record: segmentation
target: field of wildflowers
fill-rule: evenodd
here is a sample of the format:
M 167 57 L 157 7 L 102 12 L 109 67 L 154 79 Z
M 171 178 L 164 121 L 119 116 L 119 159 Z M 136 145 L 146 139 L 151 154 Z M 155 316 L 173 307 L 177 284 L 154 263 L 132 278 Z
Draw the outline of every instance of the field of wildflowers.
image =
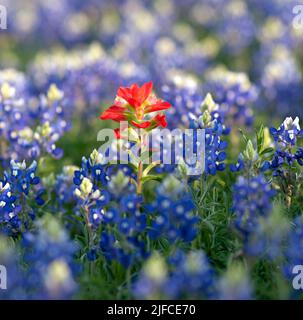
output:
M 300 126 L 303 122 L 303 18 L 295 20 L 303 9 L 296 0 L 111 0 L 52 0 L 0 0 L 2 21 L 7 14 L 6 28 L 0 28 L 0 227 L 0 299 L 293 299 L 302 299 L 303 281 L 303 131 Z M 203 156 L 203 169 L 192 172 L 193 166 L 184 160 L 189 151 L 185 148 L 177 153 L 178 146 L 183 147 L 187 128 L 197 144 L 193 148 L 197 156 Z M 146 138 L 164 128 L 166 141 L 159 141 L 159 148 L 155 150 Z M 111 143 L 102 143 L 99 132 L 113 132 Z M 179 142 L 168 133 L 177 129 L 183 133 Z M 157 160 L 150 156 L 156 150 Z M 203 131 L 203 141 L 198 140 Z

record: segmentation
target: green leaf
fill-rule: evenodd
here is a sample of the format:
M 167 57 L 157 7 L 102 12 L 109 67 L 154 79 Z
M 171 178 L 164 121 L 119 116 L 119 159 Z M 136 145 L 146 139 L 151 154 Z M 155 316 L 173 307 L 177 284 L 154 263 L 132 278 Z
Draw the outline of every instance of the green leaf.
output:
M 151 170 L 160 163 L 158 162 L 154 162 L 150 164 L 149 164 L 143 172 L 143 177 L 146 177 Z
M 132 150 L 127 150 L 127 152 L 132 160 L 132 161 L 136 163 L 133 165 L 138 166 L 139 162 L 141 161 L 140 158 L 135 155 L 130 151 Z
M 206 110 L 210 112 L 212 112 L 216 106 L 216 104 L 213 99 L 211 94 L 209 93 L 207 93 L 207 94 L 201 105 L 201 109 L 202 111 L 206 111 Z
M 253 161 L 255 157 L 255 150 L 253 144 L 251 140 L 248 140 L 247 143 L 246 148 L 243 153 L 244 156 L 246 160 Z
M 147 150 L 143 152 L 142 153 L 139 159 L 141 160 L 139 161 L 143 161 L 142 162 L 150 157 L 150 150 Z
M 266 155 L 265 154 L 274 152 L 274 149 L 270 147 L 267 148 L 263 150 L 258 154 L 262 155 Z
M 147 176 L 142 178 L 142 182 L 144 183 L 151 180 L 160 181 L 162 180 L 162 177 L 157 175 L 149 175 Z
M 264 127 L 262 124 L 259 130 L 256 135 L 257 137 L 257 150 L 259 154 L 263 148 L 264 144 Z
M 243 129 L 239 129 L 239 131 L 245 144 L 247 144 L 248 140 L 248 139 L 242 130 Z

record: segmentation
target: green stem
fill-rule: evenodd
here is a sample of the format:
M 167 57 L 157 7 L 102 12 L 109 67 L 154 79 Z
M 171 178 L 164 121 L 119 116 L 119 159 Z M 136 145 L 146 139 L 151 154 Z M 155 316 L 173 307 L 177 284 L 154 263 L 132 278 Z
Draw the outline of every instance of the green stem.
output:
M 137 181 L 137 194 L 140 195 L 142 194 L 142 183 L 143 169 L 143 165 L 142 161 L 140 161 L 138 166 Z
M 286 194 L 286 205 L 288 209 L 290 209 L 292 202 L 292 198 L 293 194 L 292 190 L 291 175 L 291 168 L 289 168 L 288 172 L 286 174 L 287 185 Z M 288 148 L 287 147 L 289 153 L 291 153 L 291 145 L 289 145 Z
M 288 173 L 287 176 L 287 182 L 286 199 L 286 205 L 288 209 L 290 209 L 292 202 L 292 186 L 290 180 L 290 173 Z
M 87 236 L 87 246 L 89 251 L 92 248 L 93 244 L 93 231 L 90 224 L 89 219 L 89 210 L 88 206 L 84 206 L 84 212 L 86 228 Z M 94 268 L 94 262 L 91 262 L 90 260 L 89 267 L 90 273 L 92 273 Z
M 129 267 L 126 272 L 126 278 L 127 288 L 128 292 L 131 292 L 131 268 Z
M 143 175 L 143 163 L 141 159 L 138 165 L 137 180 L 137 194 L 140 195 L 142 194 L 142 189 L 143 185 L 142 181 Z M 144 136 L 143 138 L 140 134 L 139 147 L 139 153 L 140 157 L 141 157 L 143 146 L 144 140 Z

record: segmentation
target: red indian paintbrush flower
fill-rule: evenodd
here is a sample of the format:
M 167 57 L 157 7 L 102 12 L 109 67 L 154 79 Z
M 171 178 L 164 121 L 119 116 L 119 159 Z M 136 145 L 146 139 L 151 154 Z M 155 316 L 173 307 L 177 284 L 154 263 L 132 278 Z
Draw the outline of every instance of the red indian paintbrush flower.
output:
M 153 113 L 167 109 L 171 107 L 170 103 L 164 101 L 157 98 L 152 92 L 153 85 L 152 81 L 144 84 L 140 87 L 136 84 L 132 84 L 131 87 L 120 87 L 115 100 L 114 105 L 105 110 L 100 117 L 103 120 L 111 119 L 111 120 L 119 122 L 123 121 L 127 121 L 135 127 L 150 130 L 159 126 L 166 127 L 167 123 L 164 114 L 160 113 L 156 115 Z

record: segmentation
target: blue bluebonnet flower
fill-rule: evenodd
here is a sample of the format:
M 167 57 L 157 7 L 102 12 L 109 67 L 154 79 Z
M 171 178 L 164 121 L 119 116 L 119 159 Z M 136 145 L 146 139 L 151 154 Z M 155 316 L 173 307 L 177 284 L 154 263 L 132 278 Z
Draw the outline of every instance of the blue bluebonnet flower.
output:
M 207 95 L 203 102 L 204 113 L 198 118 L 193 116 L 190 127 L 195 128 L 205 129 L 205 173 L 213 175 L 218 171 L 223 171 L 225 168 L 224 160 L 226 159 L 226 152 L 224 151 L 227 147 L 227 141 L 223 141 L 223 136 L 228 134 L 230 130 L 228 130 L 223 122 L 223 119 L 220 115 L 220 108 L 212 99 L 211 95 Z
M 275 192 L 262 175 L 248 179 L 246 179 L 240 176 L 234 188 L 233 210 L 236 216 L 234 222 L 234 226 L 238 232 L 242 235 L 243 245 L 242 249 L 244 254 L 252 257 L 265 258 L 271 260 L 281 259 L 286 237 L 288 233 L 289 225 L 288 220 L 284 217 L 280 208 L 276 204 L 272 207 L 272 200 Z
M 283 220 L 283 218 L 276 219 L 275 215 L 271 214 L 270 216 L 264 219 L 259 218 L 258 225 L 256 225 L 255 230 L 250 233 L 249 236 L 244 244 L 243 250 L 245 254 L 252 257 L 265 258 L 273 261 L 277 260 L 281 258 L 283 253 L 283 249 L 286 243 L 287 233 L 289 225 L 288 221 Z
M 115 261 L 120 262 L 126 269 L 132 265 L 145 259 L 148 255 L 146 248 L 146 244 L 143 240 L 139 240 L 139 236 L 125 236 L 125 238 L 121 232 L 117 237 L 108 231 L 102 231 L 100 241 L 100 246 L 101 254 L 105 257 L 108 262 Z M 129 231 L 132 228 L 127 227 Z M 125 223 L 129 223 L 127 220 Z
M 119 262 L 126 268 L 133 264 L 146 258 L 148 254 L 145 241 L 142 240 L 146 233 L 147 219 L 147 215 L 140 211 L 140 206 L 143 200 L 141 196 L 136 195 L 134 186 L 126 185 L 121 193 L 112 196 L 112 200 L 109 205 L 93 210 L 95 225 L 102 224 L 102 231 L 99 244 L 101 252 L 109 262 L 115 260 Z M 121 176 L 115 181 L 110 181 L 117 186 L 118 186 L 117 182 L 128 178 L 118 173 Z
M 194 215 L 193 211 L 195 207 L 191 195 L 179 185 L 180 183 L 174 176 L 170 176 L 165 179 L 156 191 L 155 198 L 153 202 L 144 206 L 145 209 L 152 221 L 148 235 L 153 239 L 165 238 L 172 243 L 174 243 L 180 240 L 186 242 L 190 242 L 197 236 L 197 225 L 199 221 L 198 216 Z
M 239 73 L 228 71 L 221 67 L 218 67 L 210 70 L 205 76 L 206 82 L 204 86 L 204 90 L 212 94 L 216 103 L 219 104 L 219 114 L 224 119 L 224 123 L 232 127 L 234 126 L 241 125 L 251 126 L 254 120 L 252 108 L 250 107 L 257 97 L 257 91 L 256 86 L 252 85 L 245 73 Z
M 118 35 L 118 43 L 126 44 L 127 52 L 123 53 L 128 56 L 139 57 L 141 58 L 144 51 L 152 48 L 155 38 L 162 32 L 161 27 L 165 21 L 160 21 L 161 17 L 158 13 L 153 10 L 152 6 L 148 6 L 148 10 L 141 2 L 135 1 L 126 1 L 123 8 L 122 17 L 122 25 L 121 31 Z M 130 40 L 133 43 L 130 46 Z M 169 18 L 167 16 L 166 22 Z
M 39 223 L 37 231 L 32 233 L 24 233 L 22 243 L 24 252 L 24 260 L 28 266 L 26 273 L 26 281 L 27 299 L 67 299 L 72 297 L 76 290 L 77 286 L 74 279 L 80 269 L 74 261 L 74 256 L 78 248 L 76 244 L 70 240 L 66 232 L 54 217 L 46 216 Z
M 188 129 L 190 122 L 190 114 L 197 116 L 201 115 L 201 108 L 203 97 L 197 90 L 197 84 L 194 79 L 190 79 L 184 80 L 181 75 L 179 76 L 176 75 L 174 78 L 174 83 L 170 85 L 163 85 L 161 89 L 164 100 L 169 102 L 174 108 L 169 109 L 167 113 L 168 126 L 171 128 L 176 128 L 182 126 Z
M 178 186 L 178 182 L 171 183 L 167 182 L 173 178 L 167 178 L 159 188 L 154 202 L 143 207 L 143 213 L 140 208 L 142 204 L 142 197 L 135 194 L 135 186 L 129 183 L 129 178 L 124 174 L 122 170 L 112 171 L 110 177 L 106 175 L 107 179 L 103 183 L 93 178 L 93 166 L 96 165 L 96 161 L 101 155 L 96 151 L 91 155 L 89 160 L 84 159 L 82 163 L 82 167 L 79 171 L 75 171 L 74 182 L 79 187 L 74 191 L 80 201 L 79 204 L 84 209 L 86 217 L 86 224 L 96 232 L 100 225 L 102 230 L 100 241 L 100 252 L 108 261 L 117 260 L 126 267 L 136 262 L 145 258 L 148 254 L 146 250 L 146 244 L 141 238 L 147 235 L 153 239 L 166 238 L 173 242 L 180 241 L 190 242 L 195 238 L 197 230 L 196 227 L 199 219 L 193 215 L 194 204 L 188 192 L 184 193 Z M 98 166 L 99 170 L 105 174 L 108 172 L 106 167 Z M 151 231 L 147 232 L 147 222 L 149 218 L 151 220 L 149 230 Z
M 256 10 L 263 17 L 274 17 L 274 16 L 278 17 L 282 20 L 284 20 L 287 18 L 291 18 L 291 10 L 296 3 L 294 0 L 291 0 L 286 2 L 282 1 L 270 0 L 266 2 L 264 2 L 261 0 L 248 0 L 249 5 L 252 10 Z
M 30 223 L 35 217 L 35 213 L 34 206 L 29 204 L 27 201 L 31 199 L 35 199 L 38 205 L 42 205 L 43 201 L 41 192 L 43 192 L 43 187 L 39 186 L 40 178 L 36 176 L 37 163 L 33 162 L 28 168 L 25 162 L 19 163 L 12 160 L 11 162 L 9 171 L 4 172 L 4 178 L 0 183 L 0 197 L 1 201 L 0 210 L 0 224 L 2 231 L 10 235 L 14 234 L 28 228 Z
M 303 225 L 302 217 L 300 216 L 295 218 L 293 222 L 293 227 L 288 234 L 287 245 L 284 252 L 285 254 L 286 260 L 283 267 L 283 272 L 286 278 L 292 280 L 294 276 L 293 271 L 292 273 L 293 268 L 297 265 L 303 265 L 302 247 Z
M 251 231 L 244 244 L 244 250 L 245 254 L 253 257 L 264 258 L 268 259 L 272 261 L 280 261 L 283 257 L 283 253 L 289 231 L 290 224 L 288 219 L 284 216 L 282 211 L 280 207 L 276 204 L 275 204 L 270 214 L 262 217 L 258 217 L 257 223 L 255 224 L 255 228 Z
M 147 79 L 148 74 L 145 68 L 138 64 L 135 64 L 132 60 L 116 59 L 106 53 L 102 47 L 96 42 L 82 49 L 76 49 L 69 51 L 56 51 L 49 53 L 40 55 L 32 64 L 29 72 L 34 92 L 37 93 L 45 92 L 53 82 L 64 92 L 69 108 L 70 115 L 85 115 L 85 118 L 95 116 L 101 101 L 107 98 L 111 99 L 115 93 L 117 84 L 124 85 L 128 85 L 133 82 L 141 82 Z
M 71 128 L 71 117 L 72 111 L 63 91 L 62 91 L 55 85 L 51 83 L 46 95 L 41 96 L 38 106 L 32 106 L 30 110 L 31 116 L 39 121 L 39 123 L 34 134 L 34 139 L 39 149 L 31 148 L 34 149 L 33 153 L 37 152 L 39 156 L 45 152 L 50 154 L 55 158 L 60 158 L 64 151 L 56 146 L 56 142 Z
M 110 262 L 114 260 L 118 261 L 126 268 L 147 256 L 146 245 L 142 238 L 146 230 L 147 217 L 145 213 L 141 212 L 139 208 L 142 202 L 142 196 L 136 195 L 134 185 L 129 183 L 129 176 L 131 173 L 122 166 L 117 165 L 117 168 L 108 167 L 102 163 L 102 156 L 95 149 L 88 160 L 83 157 L 81 170 L 75 170 L 74 181 L 75 185 L 78 186 L 75 190 L 75 194 L 79 200 L 79 205 L 84 211 L 86 225 L 97 235 L 100 225 L 102 230 L 99 242 L 99 250 L 94 254 L 89 250 L 89 258 L 96 258 L 100 253 Z M 95 250 L 97 245 L 95 242 L 90 249 Z
M 133 293 L 136 298 L 145 299 L 160 299 L 164 295 L 163 291 L 163 287 L 168 279 L 168 270 L 165 259 L 158 253 L 154 252 L 145 263 L 138 278 L 133 285 Z
M 3 300 L 22 300 L 27 298 L 26 290 L 25 285 L 25 278 L 23 270 L 20 266 L 19 256 L 20 254 L 17 249 L 9 239 L 1 234 L 0 237 L 0 265 L 6 268 L 7 281 L 6 282 L 6 289 L 3 288 L 4 284 L 5 283 L 1 282 L 0 299 Z M 3 276 L 3 272 L 1 275 Z M 5 278 L 3 277 L 2 280 Z
M 226 272 L 220 278 L 218 282 L 218 298 L 224 300 L 249 300 L 253 298 L 252 289 L 252 284 L 248 272 L 245 267 L 239 264 L 233 264 L 228 267 Z
M 233 56 L 237 56 L 245 51 L 254 41 L 257 35 L 257 28 L 258 26 L 255 21 L 252 8 L 249 7 L 246 2 L 230 0 L 225 1 L 219 0 L 206 0 L 202 2 L 197 1 L 191 6 L 189 6 L 189 17 L 197 24 L 205 29 L 210 33 L 216 35 L 223 50 L 228 54 Z M 243 30 L 241 36 L 238 36 L 238 30 Z
M 0 154 L 4 167 L 8 165 L 11 158 L 19 160 L 28 159 L 32 160 L 46 154 L 50 154 L 56 158 L 61 158 L 63 151 L 55 145 L 59 138 L 70 128 L 70 115 L 69 110 L 65 109 L 66 103 L 63 92 L 53 85 L 48 90 L 47 95 L 43 95 L 38 99 L 22 92 L 18 92 L 16 88 L 5 82 L 1 85 L 0 100 L 0 134 L 3 139 Z
M 244 157 L 242 153 L 240 153 L 238 157 L 237 163 L 235 164 L 231 164 L 230 167 L 231 172 L 237 172 L 242 171 L 245 167 Z
M 115 260 L 119 262 L 126 268 L 133 264 L 146 258 L 148 254 L 146 244 L 143 240 L 146 233 L 147 219 L 146 213 L 141 212 L 140 208 L 143 198 L 135 193 L 135 186 L 129 183 L 129 178 L 122 170 L 118 170 L 112 173 L 107 189 L 110 196 L 110 202 L 106 205 L 102 205 L 94 208 L 90 211 L 94 222 L 94 227 L 101 225 L 102 230 L 99 244 L 100 252 L 109 262 Z
M 299 119 L 297 116 L 294 120 L 290 117 L 287 117 L 282 124 L 278 129 L 273 128 L 272 127 L 270 131 L 275 141 L 276 142 L 283 148 L 288 147 L 289 145 L 293 147 L 296 143 L 297 142 L 297 138 L 302 136 L 303 134 L 303 130 L 300 129 L 299 123 Z
M 238 159 L 236 164 L 231 164 L 230 167 L 231 172 L 240 172 L 240 171 L 244 172 L 243 175 L 252 176 L 256 174 L 263 168 L 264 162 L 272 156 L 274 150 L 273 148 L 274 144 L 270 136 L 269 128 L 261 126 L 256 134 L 255 143 L 251 140 L 245 137 L 246 142 L 246 146 L 244 150 L 238 155 Z
M 14 155 L 13 150 L 9 150 L 16 141 L 18 136 L 17 132 L 21 131 L 29 120 L 29 116 L 25 111 L 25 103 L 21 92 L 18 92 L 16 88 L 8 83 L 9 82 L 5 82 L 0 85 L 0 135 L 2 140 L 1 145 L 0 156 L 4 165 L 4 160 L 10 158 Z
M 82 206 L 89 206 L 95 203 L 105 205 L 109 202 L 109 194 L 105 188 L 109 180 L 108 176 L 105 169 L 104 160 L 97 150 L 94 150 L 88 160 L 83 156 L 80 170 L 75 170 L 73 179 L 74 183 L 77 187 L 74 192 L 80 202 Z
M 187 254 L 183 252 L 178 252 L 177 257 L 174 261 L 174 264 L 171 271 L 168 270 L 168 266 L 163 258 L 158 254 L 152 255 L 146 263 L 137 282 L 135 282 L 133 291 L 135 296 L 146 299 L 157 299 L 161 298 L 180 299 L 189 298 L 193 299 L 202 298 L 210 298 L 215 296 L 215 288 L 214 284 L 215 276 L 214 271 L 210 265 L 204 251 L 192 251 Z
M 78 167 L 74 166 L 64 166 L 61 173 L 60 173 L 56 176 L 55 181 L 53 187 L 53 191 L 55 192 L 56 196 L 56 202 L 59 206 L 60 210 L 64 210 L 64 205 L 66 204 L 70 204 L 75 203 L 75 199 L 74 195 L 75 189 L 76 188 L 73 182 L 74 172 L 79 169 Z
M 1 236 L 0 253 L 0 264 L 6 266 L 8 279 L 7 284 L 7 290 L 0 290 L 0 297 L 4 299 L 65 299 L 70 298 L 74 294 L 77 287 L 74 278 L 79 272 L 79 267 L 74 261 L 74 257 L 77 247 L 74 243 L 69 240 L 65 231 L 59 225 L 57 221 L 49 216 L 45 216 L 38 226 L 38 230 L 34 233 L 23 233 L 22 248 L 15 246 L 13 247 L 11 242 Z
M 185 175 L 195 177 L 200 176 L 200 175 L 204 168 L 204 152 L 204 141 L 205 137 L 204 132 L 195 127 L 194 127 L 184 131 L 181 129 L 176 128 L 171 131 L 163 130 L 153 133 L 150 140 L 150 148 L 152 152 L 153 161 L 159 161 L 160 163 L 154 169 L 155 172 L 160 173 L 172 173 Z
M 19 228 L 20 224 L 20 223 L 19 219 L 15 216 L 14 211 L 15 211 L 15 207 L 14 203 L 16 199 L 17 198 L 13 196 L 11 192 L 11 187 L 9 183 L 5 181 L 1 181 L 0 184 L 0 199 L 1 217 L 0 221 L 2 225 L 7 223 L 8 222 L 14 226 L 14 228 Z
M 237 182 L 234 186 L 233 193 L 233 212 L 236 214 L 234 224 L 236 229 L 245 237 L 246 237 L 254 230 L 258 223 L 258 218 L 267 216 L 270 214 L 272 206 L 271 204 L 271 200 L 275 192 L 273 191 L 268 183 L 262 175 L 260 175 L 249 179 L 247 179 L 241 176 L 238 178 Z
M 235 164 L 231 164 L 230 167 L 231 172 L 237 172 L 241 171 L 245 169 L 248 173 L 249 175 L 251 171 L 251 175 L 253 175 L 255 170 L 254 166 L 257 162 L 259 158 L 259 156 L 257 150 L 255 150 L 254 146 L 251 140 L 248 140 L 246 146 L 245 150 L 239 154 L 237 163 Z M 264 146 L 263 144 L 262 149 Z
M 214 175 L 218 171 L 223 171 L 225 167 L 224 161 L 226 157 L 225 149 L 227 148 L 227 142 L 222 139 L 223 135 L 227 135 L 230 130 L 224 126 L 223 121 L 218 112 L 218 105 L 214 103 L 210 95 L 207 95 L 200 105 L 200 112 L 197 112 L 200 116 L 189 113 L 187 120 L 189 123 L 189 128 L 188 132 L 183 133 L 183 139 L 174 139 L 174 133 L 165 133 L 165 137 L 159 137 L 160 141 L 159 151 L 159 157 L 161 164 L 154 169 L 157 173 L 167 172 L 173 172 L 177 173 L 176 168 L 180 168 L 179 173 L 183 172 L 187 175 L 191 175 L 190 181 L 198 178 L 201 174 L 201 168 L 208 175 Z M 198 144 L 205 138 L 205 169 L 202 162 L 199 160 L 203 153 L 200 148 L 201 155 L 197 154 L 199 151 Z M 194 164 L 187 163 L 192 154 L 197 157 Z M 167 154 L 170 155 L 170 164 L 166 164 Z M 204 134 L 201 136 L 198 129 L 205 129 Z
M 265 170 L 270 169 L 274 171 L 274 175 L 279 175 L 283 174 L 283 167 L 290 167 L 297 162 L 299 165 L 303 165 L 303 150 L 301 147 L 297 147 L 297 141 L 303 134 L 303 130 L 301 130 L 299 123 L 299 119 L 297 116 L 294 120 L 290 117 L 287 117 L 278 129 L 272 128 L 271 127 L 270 132 L 276 144 L 276 149 L 272 160 L 264 163 L 262 169 Z
M 298 164 L 302 167 L 303 163 L 303 149 L 297 146 L 297 139 L 301 137 L 303 132 L 300 128 L 298 116 L 294 121 L 291 117 L 287 117 L 278 129 L 271 128 L 271 133 L 275 141 L 275 151 L 271 160 L 269 161 L 265 161 L 261 168 L 263 171 L 270 169 L 279 186 L 279 190 L 284 194 L 287 207 L 290 208 L 292 203 L 292 199 L 297 193 L 297 186 L 299 182 L 299 171 L 296 165 Z
M 199 250 L 200 251 L 191 251 L 187 254 L 179 255 L 179 260 L 170 276 L 169 281 L 165 285 L 164 291 L 169 297 L 174 298 L 190 297 L 193 298 L 212 298 L 216 294 L 214 286 L 215 274 L 213 269 L 209 262 L 207 257 L 203 251 Z
M 262 73 L 260 77 L 261 96 L 260 97 L 260 107 L 266 105 L 269 111 L 278 111 L 281 116 L 285 116 L 289 115 L 293 116 L 298 115 L 302 116 L 301 107 L 303 100 L 303 96 L 301 90 L 302 75 L 300 72 L 299 64 L 286 46 L 275 46 L 268 62 L 264 65 L 262 65 Z
M 8 69 L 4 69 L 0 70 L 0 85 L 2 85 L 5 83 L 14 88 L 20 95 L 21 96 L 27 95 L 29 90 L 29 84 L 30 82 L 27 76 L 22 72 L 12 68 Z
M 269 46 L 276 47 L 282 45 L 293 50 L 297 49 L 302 44 L 302 40 L 299 39 L 297 30 L 294 28 L 289 32 L 289 27 L 293 22 L 293 15 L 292 10 L 297 4 L 296 0 L 282 1 L 270 1 L 266 2 L 266 4 L 259 0 L 257 1 L 251 1 L 250 5 L 251 9 L 256 13 L 263 22 L 258 24 L 258 32 L 257 37 L 261 47 Z
M 215 17 L 215 22 L 214 31 L 219 38 L 224 51 L 228 53 L 234 55 L 240 54 L 252 44 L 255 39 L 256 35 L 257 29 L 254 18 L 246 3 L 239 1 L 217 1 L 211 4 L 212 6 L 212 11 L 215 7 L 219 8 L 216 10 L 222 10 L 223 14 Z M 239 30 L 241 30 L 241 36 L 237 36 Z
M 40 182 L 40 178 L 36 176 L 37 164 L 35 160 L 27 169 L 25 161 L 21 162 L 23 163 L 15 162 L 13 159 L 10 164 L 10 172 L 6 173 L 5 174 L 6 181 L 10 183 L 12 187 L 12 191 L 18 193 L 27 195 L 29 194 L 29 190 L 31 185 L 36 185 Z
M 200 41 L 194 37 L 191 39 L 181 39 L 180 35 L 189 32 L 190 25 L 182 26 L 174 26 L 175 31 L 173 37 L 164 36 L 158 38 L 150 51 L 149 62 L 149 68 L 151 75 L 154 80 L 155 84 L 159 84 L 159 88 L 164 85 L 170 84 L 174 85 L 176 80 L 181 84 L 180 81 L 185 80 L 187 83 L 187 78 L 191 78 L 190 81 L 194 80 L 193 77 L 197 70 L 202 73 L 209 65 L 211 58 L 216 52 L 216 46 L 215 42 L 207 38 Z
M 47 176 L 42 178 L 42 183 L 44 187 L 44 192 L 43 197 L 48 205 L 47 204 L 48 211 L 53 213 L 57 216 L 63 219 L 64 222 L 67 229 L 71 229 L 74 225 L 75 221 L 74 216 L 69 214 L 71 208 L 74 208 L 75 215 L 80 216 L 77 205 L 77 199 L 75 196 L 75 190 L 77 187 L 73 181 L 74 176 L 74 172 L 80 169 L 76 166 L 69 165 L 63 167 L 61 172 L 57 175 L 51 174 Z
M 108 7 L 115 5 L 118 9 L 118 2 L 111 2 L 90 0 L 84 5 L 79 1 L 62 1 L 60 9 L 52 6 L 48 6 L 45 2 L 39 0 L 34 3 L 23 3 L 19 0 L 8 1 L 4 0 L 3 6 L 5 5 L 11 17 L 15 20 L 15 24 L 9 24 L 8 31 L 12 38 L 16 39 L 23 44 L 27 44 L 36 43 L 36 45 L 48 45 L 60 42 L 67 46 L 71 46 L 78 43 L 89 41 L 92 37 L 96 37 L 98 29 L 96 26 L 98 25 L 102 11 Z M 24 17 L 28 17 L 26 27 L 24 24 Z M 65 19 L 65 23 L 62 24 L 63 19 Z M 22 14 L 19 12 L 22 7 Z
M 257 29 L 254 18 L 245 2 L 237 1 L 227 1 L 226 6 L 223 10 L 224 10 L 224 18 L 219 20 L 218 30 L 218 34 L 221 40 L 223 48 L 226 48 L 226 51 L 235 55 L 241 53 L 251 45 L 252 45 L 255 39 Z M 236 36 L 239 30 L 241 30 L 241 37 Z

